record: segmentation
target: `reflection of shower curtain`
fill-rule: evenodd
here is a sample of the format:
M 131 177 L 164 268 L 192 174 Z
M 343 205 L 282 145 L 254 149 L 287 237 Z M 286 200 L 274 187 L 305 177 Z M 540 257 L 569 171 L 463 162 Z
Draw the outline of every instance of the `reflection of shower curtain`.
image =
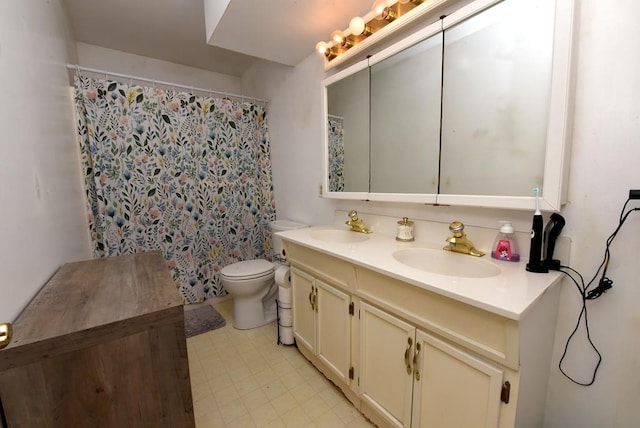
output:
M 328 147 L 329 191 L 335 192 L 344 190 L 344 155 L 343 126 L 344 118 L 333 115 L 328 115 Z
M 77 76 L 75 97 L 78 116 L 78 128 L 87 196 L 89 224 L 95 258 L 151 250 L 162 250 L 178 289 L 189 304 L 225 293 L 216 274 L 221 267 L 236 261 L 272 256 L 268 224 L 275 216 L 265 108 L 247 102 L 241 103 L 223 98 L 198 97 L 187 93 L 138 86 Z

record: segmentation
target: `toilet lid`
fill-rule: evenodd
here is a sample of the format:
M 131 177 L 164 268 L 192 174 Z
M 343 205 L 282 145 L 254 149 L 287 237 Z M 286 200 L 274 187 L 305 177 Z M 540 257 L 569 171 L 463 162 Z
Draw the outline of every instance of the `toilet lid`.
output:
M 221 275 L 229 278 L 240 279 L 249 279 L 266 275 L 273 272 L 274 268 L 272 263 L 262 259 L 252 260 L 237 262 L 223 267 L 220 271 Z

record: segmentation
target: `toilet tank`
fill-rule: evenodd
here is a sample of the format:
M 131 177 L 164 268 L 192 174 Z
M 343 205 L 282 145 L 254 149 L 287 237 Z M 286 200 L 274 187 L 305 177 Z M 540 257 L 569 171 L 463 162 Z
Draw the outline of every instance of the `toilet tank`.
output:
M 300 229 L 308 227 L 309 225 L 289 220 L 282 219 L 284 220 L 276 220 L 270 222 L 270 227 L 272 234 L 272 242 L 274 253 L 274 258 L 286 259 L 285 251 L 284 250 L 282 240 L 280 237 L 273 235 L 277 232 L 285 231 L 289 230 Z

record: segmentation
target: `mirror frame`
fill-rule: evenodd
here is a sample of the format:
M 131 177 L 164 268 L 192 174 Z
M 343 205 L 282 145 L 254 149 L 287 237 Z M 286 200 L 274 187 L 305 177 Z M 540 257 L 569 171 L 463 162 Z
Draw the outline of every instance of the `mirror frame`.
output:
M 572 78 L 575 65 L 573 60 L 574 42 L 574 18 L 575 0 L 555 0 L 555 14 L 549 111 L 546 140 L 543 186 L 540 208 L 546 211 L 559 211 L 566 200 L 566 190 L 568 178 L 572 121 L 574 83 Z M 326 191 L 329 187 L 328 167 L 327 86 L 341 79 L 381 61 L 410 46 L 452 26 L 461 21 L 482 11 L 504 0 L 476 0 L 442 19 L 415 32 L 387 48 L 327 78 L 322 81 L 323 142 L 324 146 L 323 173 L 323 197 L 335 199 L 362 200 L 480 207 L 529 210 L 535 208 L 535 197 L 531 196 L 464 195 L 442 194 L 373 193 L 369 192 L 334 192 Z

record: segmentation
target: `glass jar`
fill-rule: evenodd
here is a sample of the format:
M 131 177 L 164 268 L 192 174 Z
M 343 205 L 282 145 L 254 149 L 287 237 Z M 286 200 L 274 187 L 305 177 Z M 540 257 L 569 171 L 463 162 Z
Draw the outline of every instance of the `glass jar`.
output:
M 405 242 L 414 241 L 414 221 L 409 221 L 407 217 L 403 217 L 403 219 L 397 222 L 397 233 L 396 240 Z

